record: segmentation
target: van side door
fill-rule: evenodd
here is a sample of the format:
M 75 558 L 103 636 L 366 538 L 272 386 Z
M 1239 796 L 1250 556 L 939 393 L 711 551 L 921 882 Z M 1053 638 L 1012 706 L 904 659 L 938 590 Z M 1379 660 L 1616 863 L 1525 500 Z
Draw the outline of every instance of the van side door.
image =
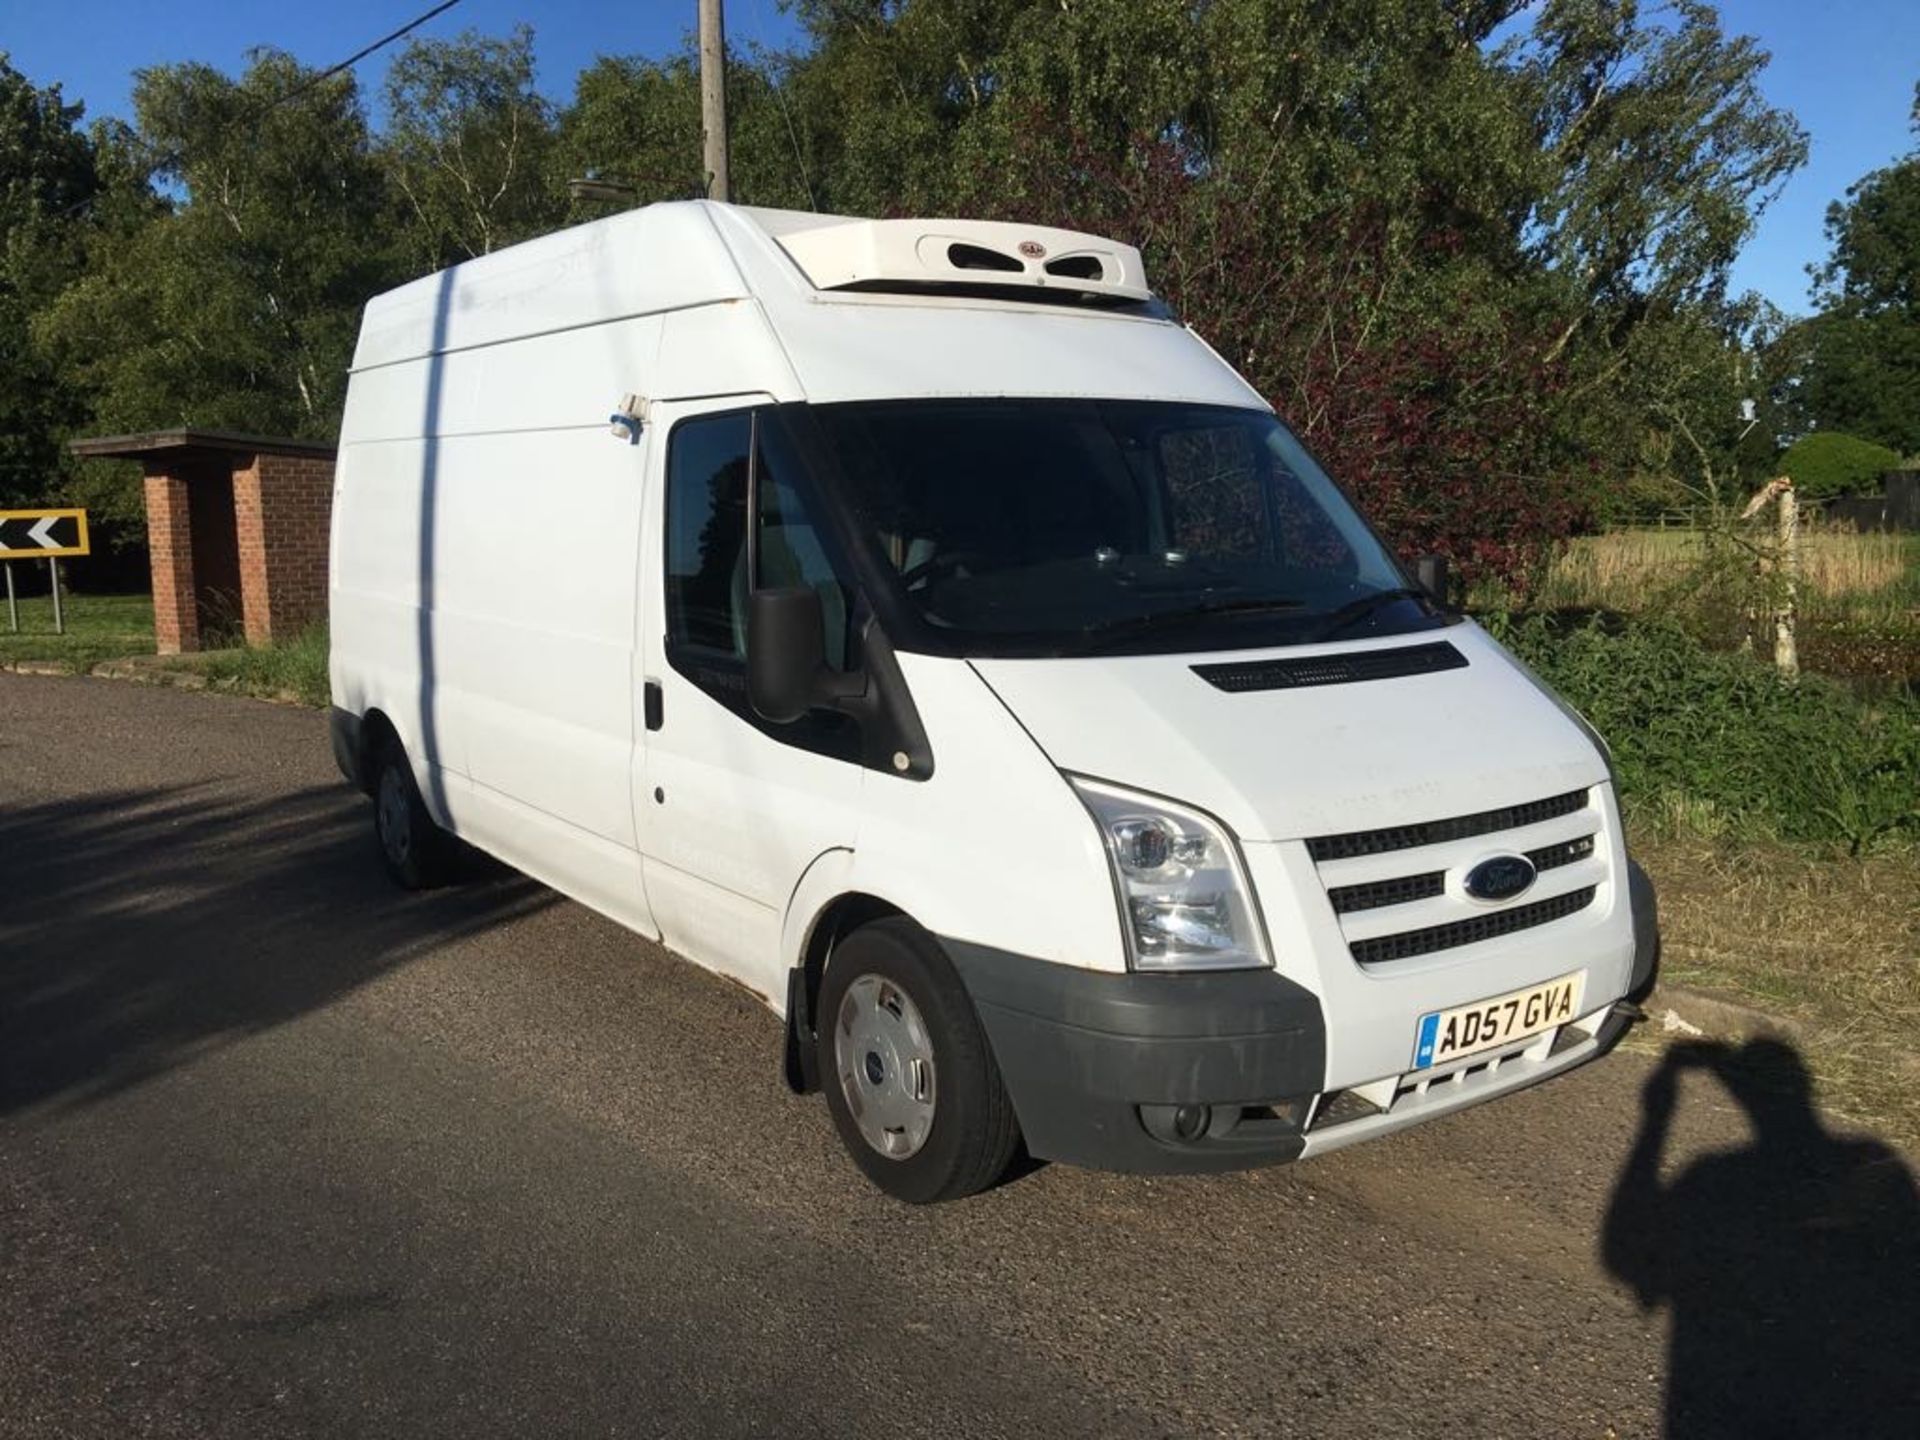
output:
M 646 890 L 666 945 L 736 980 L 778 1005 L 784 1003 L 785 965 L 779 942 L 785 908 L 806 869 L 825 851 L 855 846 L 862 779 L 858 727 L 845 716 L 820 711 L 784 727 L 759 718 L 748 703 L 745 665 L 747 598 L 755 587 L 811 584 L 822 594 L 829 664 L 848 666 L 855 594 L 819 514 L 821 501 L 775 406 L 738 398 L 654 406 L 655 447 L 642 540 L 642 664 L 645 718 L 644 774 L 635 802 Z

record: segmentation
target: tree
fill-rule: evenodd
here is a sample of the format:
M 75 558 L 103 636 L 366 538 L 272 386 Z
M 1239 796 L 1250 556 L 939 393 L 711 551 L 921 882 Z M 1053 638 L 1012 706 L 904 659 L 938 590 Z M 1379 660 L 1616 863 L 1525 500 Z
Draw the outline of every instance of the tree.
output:
M 32 319 L 77 272 L 85 260 L 80 237 L 84 210 L 99 188 L 93 147 L 79 127 L 84 107 L 65 103 L 58 85 L 37 89 L 0 54 L 0 416 L 0 504 L 45 501 L 57 491 L 63 470 L 61 440 L 85 412 L 77 395 L 65 384 L 33 332 Z
M 548 103 L 535 91 L 531 28 L 522 24 L 505 40 L 466 31 L 455 40 L 412 40 L 393 62 L 383 87 L 388 125 L 378 151 L 408 211 L 407 245 L 415 265 L 428 273 L 552 229 L 566 212 L 566 196 L 549 166 L 555 131 Z
M 1803 437 L 1789 446 L 1780 459 L 1781 472 L 1791 477 L 1803 498 L 1819 500 L 1841 495 L 1878 491 L 1883 474 L 1899 466 L 1900 456 L 1885 447 L 1837 432 L 1822 430 Z
M 602 57 L 578 76 L 574 100 L 563 116 L 557 150 L 556 187 L 575 177 L 600 177 L 633 186 L 636 204 L 691 198 L 704 193 L 699 77 L 693 55 L 685 53 L 657 60 L 640 57 Z M 795 58 L 777 54 L 729 52 L 727 77 L 732 192 L 737 203 L 787 208 L 812 208 L 815 198 L 810 182 L 811 163 L 790 101 L 784 90 Z M 605 209 L 601 202 L 583 202 L 578 208 L 580 218 L 590 218 Z
M 127 197 L 113 223 L 101 224 L 90 245 L 87 273 L 63 292 L 42 318 L 40 328 L 73 383 L 85 393 L 100 425 L 132 429 L 187 424 L 326 438 L 337 428 L 347 368 L 363 302 L 398 279 L 387 193 L 350 76 L 319 81 L 283 54 L 259 51 L 239 82 L 197 63 L 140 71 L 134 91 L 135 127 L 109 139 Z
M 1822 311 L 1809 323 L 1806 343 L 1809 353 L 1800 396 L 1811 424 L 1849 433 L 1911 455 L 1920 452 L 1920 151 L 1919 147 L 1897 163 L 1870 173 L 1848 189 L 1846 202 L 1830 206 L 1825 229 L 1833 251 L 1827 263 L 1815 271 Z M 1914 130 L 1920 137 L 1920 87 L 1916 86 Z

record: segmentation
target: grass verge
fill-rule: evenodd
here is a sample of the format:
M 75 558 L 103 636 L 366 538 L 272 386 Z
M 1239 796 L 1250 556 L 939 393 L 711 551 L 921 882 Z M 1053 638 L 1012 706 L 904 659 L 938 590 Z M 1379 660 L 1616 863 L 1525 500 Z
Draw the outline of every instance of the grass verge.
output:
M 104 660 L 154 651 L 154 639 L 151 602 L 147 595 L 72 595 L 64 597 L 65 635 L 54 633 L 51 598 L 39 595 L 19 599 L 20 633 L 8 630 L 4 606 L 0 604 L 0 664 L 27 662 L 56 665 L 80 674 Z
M 325 623 L 316 624 L 288 640 L 266 646 L 216 650 L 180 656 L 155 657 L 151 602 L 147 596 L 76 595 L 65 598 L 66 634 L 54 633 L 50 600 L 42 595 L 20 601 L 21 633 L 6 630 L 4 612 L 0 610 L 0 666 L 25 664 L 83 675 L 112 661 L 111 673 L 158 683 L 183 684 L 322 707 L 328 702 L 328 637 Z
M 1920 855 L 1909 850 L 1854 859 L 1818 856 L 1783 846 L 1718 844 L 1692 837 L 1636 837 L 1635 852 L 1659 890 L 1663 940 L 1663 982 L 1701 988 L 1782 1018 L 1816 1078 L 1823 1106 L 1831 1113 L 1913 1150 L 1920 1150 L 1920 1065 L 1911 1040 L 1920 1021 Z
M 324 622 L 309 627 L 285 643 L 207 653 L 197 659 L 196 668 L 207 677 L 209 687 L 280 699 L 291 699 L 308 706 L 323 707 L 329 703 L 328 632 Z

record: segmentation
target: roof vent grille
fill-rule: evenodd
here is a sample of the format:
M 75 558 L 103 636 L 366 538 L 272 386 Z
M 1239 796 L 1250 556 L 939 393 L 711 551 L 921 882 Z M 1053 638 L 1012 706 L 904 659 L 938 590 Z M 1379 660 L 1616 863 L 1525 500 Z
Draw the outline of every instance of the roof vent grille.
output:
M 1026 268 L 1018 259 L 986 247 L 959 242 L 954 242 L 947 247 L 947 258 L 955 269 L 1021 273 Z
M 1047 262 L 1044 267 L 1048 274 L 1059 277 L 1093 281 L 1099 281 L 1105 279 L 1105 268 L 1099 257 L 1091 255 L 1063 256 Z

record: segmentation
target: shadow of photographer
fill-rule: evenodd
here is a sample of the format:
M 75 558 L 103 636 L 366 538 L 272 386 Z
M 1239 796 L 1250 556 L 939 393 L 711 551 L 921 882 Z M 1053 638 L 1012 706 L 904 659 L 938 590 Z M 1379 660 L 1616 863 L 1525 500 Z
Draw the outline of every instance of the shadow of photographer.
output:
M 1642 1129 L 1612 1193 L 1601 1246 L 1608 1270 L 1633 1288 L 1643 1305 L 1672 1311 L 1665 1426 L 1671 1436 L 1920 1436 L 1920 1202 L 1912 1175 L 1895 1151 L 1873 1140 L 1838 1137 L 1825 1129 L 1813 1107 L 1811 1079 L 1798 1052 L 1780 1040 L 1758 1039 L 1741 1046 L 1693 1042 L 1671 1048 L 1644 1088 Z M 1661 1167 L 1683 1074 L 1690 1069 L 1712 1074 L 1747 1114 L 1753 1134 L 1745 1146 L 1703 1154 L 1666 1180 Z

